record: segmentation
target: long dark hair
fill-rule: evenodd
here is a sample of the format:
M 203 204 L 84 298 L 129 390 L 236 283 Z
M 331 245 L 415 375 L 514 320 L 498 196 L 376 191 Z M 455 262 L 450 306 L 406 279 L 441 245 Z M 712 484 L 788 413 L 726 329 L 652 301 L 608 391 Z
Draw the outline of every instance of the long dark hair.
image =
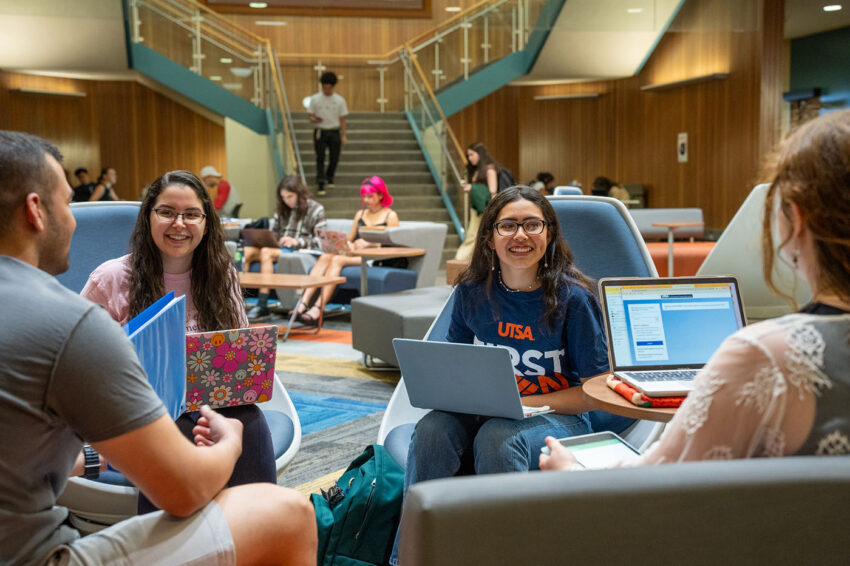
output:
M 538 264 L 538 274 L 545 303 L 544 322 L 551 327 L 560 308 L 560 293 L 564 285 L 575 284 L 593 293 L 592 281 L 574 265 L 572 251 L 562 237 L 557 216 L 549 201 L 536 190 L 523 185 L 517 185 L 503 190 L 495 195 L 482 214 L 470 265 L 459 276 L 458 283 L 469 282 L 483 285 L 485 298 L 490 301 L 496 273 L 495 269 L 500 269 L 498 258 L 494 250 L 488 245 L 493 236 L 494 226 L 503 207 L 511 202 L 522 200 L 530 201 L 540 209 L 545 220 L 549 241 L 543 257 Z
M 284 201 L 280 194 L 282 190 L 296 193 L 298 198 L 295 210 L 296 218 L 301 218 L 307 213 L 309 201 L 312 196 L 308 188 L 302 182 L 298 175 L 288 175 L 281 180 L 277 188 L 276 194 L 277 212 L 281 225 L 285 225 L 288 221 L 293 209 L 289 208 Z
M 147 189 L 130 242 L 130 251 L 129 308 L 131 317 L 137 315 L 164 294 L 163 266 L 160 252 L 152 237 L 150 219 L 156 199 L 163 190 L 172 185 L 179 185 L 191 188 L 202 202 L 203 211 L 206 215 L 204 236 L 194 252 L 191 263 L 191 287 L 193 303 L 197 309 L 201 329 L 207 331 L 235 328 L 239 326 L 238 309 L 243 307 L 234 304 L 233 297 L 238 295 L 238 282 L 231 258 L 224 244 L 224 235 L 219 218 L 210 198 L 201 181 L 191 172 L 180 170 L 168 172 L 156 179 Z
M 850 301 L 850 110 L 829 113 L 805 124 L 788 137 L 781 145 L 776 156 L 775 174 L 765 199 L 762 240 L 764 278 L 771 289 L 797 307 L 792 297 L 779 291 L 772 281 L 775 258 L 772 234 L 773 204 L 777 194 L 779 201 L 778 214 L 783 214 L 791 222 L 791 203 L 796 204 L 814 240 L 816 273 L 819 289 L 812 288 L 813 292 L 828 291 L 836 293 L 843 300 Z M 779 244 L 780 249 L 787 245 L 791 238 L 791 234 Z
M 493 165 L 498 173 L 502 167 L 490 154 L 482 142 L 473 142 L 467 149 L 476 152 L 479 157 L 478 164 L 474 166 L 467 160 L 467 183 L 474 183 L 483 181 L 486 185 L 486 173 L 488 165 Z

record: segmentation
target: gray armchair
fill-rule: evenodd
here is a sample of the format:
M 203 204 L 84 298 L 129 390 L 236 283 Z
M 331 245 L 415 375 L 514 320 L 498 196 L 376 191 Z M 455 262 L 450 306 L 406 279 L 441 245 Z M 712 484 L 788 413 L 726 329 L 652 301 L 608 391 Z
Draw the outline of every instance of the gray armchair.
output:
M 750 565 L 847 564 L 846 526 L 850 520 L 850 507 L 844 497 L 850 497 L 850 456 L 815 456 L 676 464 L 640 468 L 571 472 L 539 472 L 466 477 L 424 482 L 410 487 L 403 510 L 400 562 L 403 566 L 452 566 L 460 564 L 504 565 L 621 564 L 636 566 L 667 564 L 710 565 Z

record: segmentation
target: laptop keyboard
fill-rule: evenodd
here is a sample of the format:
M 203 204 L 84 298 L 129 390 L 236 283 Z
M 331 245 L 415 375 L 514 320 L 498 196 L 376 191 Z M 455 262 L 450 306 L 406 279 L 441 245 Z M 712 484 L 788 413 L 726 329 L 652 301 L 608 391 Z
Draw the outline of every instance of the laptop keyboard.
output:
M 638 381 L 647 382 L 680 381 L 692 381 L 700 370 L 694 369 L 683 369 L 681 370 L 659 371 L 631 371 L 627 372 L 628 376 Z

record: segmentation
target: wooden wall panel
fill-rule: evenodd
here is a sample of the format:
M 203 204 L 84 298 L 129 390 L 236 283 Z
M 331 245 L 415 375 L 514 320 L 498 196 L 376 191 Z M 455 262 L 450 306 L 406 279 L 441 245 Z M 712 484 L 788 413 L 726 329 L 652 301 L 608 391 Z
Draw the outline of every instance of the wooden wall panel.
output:
M 95 177 L 103 166 L 116 167 L 119 179 L 115 189 L 122 198 L 137 199 L 145 186 L 167 170 L 187 169 L 198 173 L 201 167 L 211 164 L 226 175 L 226 157 L 223 127 L 159 93 L 133 81 L 83 81 L 0 72 L 0 128 L 31 132 L 53 141 L 64 155 L 64 165 L 70 174 L 78 167 L 85 167 Z M 82 98 L 52 95 L 23 93 L 12 90 L 21 87 L 64 92 L 79 92 L 87 94 Z
M 455 14 L 444 11 L 447 6 L 458 6 L 465 9 L 473 5 L 476 0 L 432 0 L 432 18 L 413 18 L 409 19 L 370 17 L 323 16 L 282 16 L 264 15 L 259 9 L 255 15 L 237 15 L 223 14 L 226 18 L 248 29 L 258 35 L 269 38 L 274 49 L 280 54 L 316 53 L 383 54 L 416 36 L 433 28 Z M 286 26 L 256 26 L 258 20 L 275 20 L 288 22 Z M 305 42 L 305 37 L 312 39 Z
M 760 161 L 777 140 L 781 99 L 782 0 L 688 0 L 643 69 L 637 76 L 618 80 L 543 86 L 506 87 L 449 119 L 464 144 L 480 137 L 506 165 L 513 163 L 517 180 L 526 182 L 541 170 L 551 171 L 560 185 L 577 178 L 588 192 L 594 178 L 602 174 L 622 183 L 640 183 L 648 186 L 650 207 L 702 207 L 708 228 L 724 228 L 759 177 Z M 642 92 L 639 87 L 720 72 L 729 74 L 726 79 Z M 583 93 L 600 92 L 600 98 L 534 102 L 534 96 Z M 689 162 L 677 163 L 676 142 L 679 132 L 689 133 Z M 502 130 L 515 133 L 512 144 L 505 136 L 494 135 L 495 123 Z
M 482 142 L 490 152 L 493 158 L 512 171 L 518 182 L 522 182 L 523 177 L 518 177 L 520 163 L 518 156 L 520 124 L 517 118 L 518 100 L 518 88 L 507 87 L 499 90 L 472 105 L 456 115 L 449 117 L 449 122 L 464 152 L 469 145 L 475 142 Z

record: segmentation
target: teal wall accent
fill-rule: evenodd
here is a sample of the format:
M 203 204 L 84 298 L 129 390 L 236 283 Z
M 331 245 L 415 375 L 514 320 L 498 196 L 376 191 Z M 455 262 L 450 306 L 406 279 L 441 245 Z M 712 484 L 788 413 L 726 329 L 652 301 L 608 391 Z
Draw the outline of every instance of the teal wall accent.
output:
M 653 43 L 653 44 L 646 54 L 646 55 L 634 73 L 636 75 L 641 72 L 658 45 L 662 38 L 666 33 L 668 29 L 684 4 L 686 0 L 680 0 L 679 3 L 673 11 Z
M 515 79 L 527 73 L 527 57 L 524 52 L 518 51 L 493 63 L 471 76 L 469 80 L 462 81 L 437 94 L 436 98 L 445 115 L 450 116 L 501 88 Z
M 825 106 L 821 112 L 850 107 L 850 27 L 843 28 L 796 39 L 791 41 L 790 73 L 790 90 L 794 91 L 820 87 L 822 91 L 821 100 Z
M 469 80 L 462 81 L 442 91 L 435 96 L 444 113 L 448 117 L 492 93 L 515 79 L 528 73 L 535 62 L 553 26 L 565 3 L 565 0 L 549 0 L 542 9 L 524 50 L 516 52 L 493 63 L 471 76 Z
M 162 84 L 197 102 L 215 113 L 228 117 L 261 134 L 268 134 L 267 120 L 265 111 L 231 92 L 214 82 L 194 73 L 188 69 L 142 44 L 130 43 L 129 60 L 133 68 Z

